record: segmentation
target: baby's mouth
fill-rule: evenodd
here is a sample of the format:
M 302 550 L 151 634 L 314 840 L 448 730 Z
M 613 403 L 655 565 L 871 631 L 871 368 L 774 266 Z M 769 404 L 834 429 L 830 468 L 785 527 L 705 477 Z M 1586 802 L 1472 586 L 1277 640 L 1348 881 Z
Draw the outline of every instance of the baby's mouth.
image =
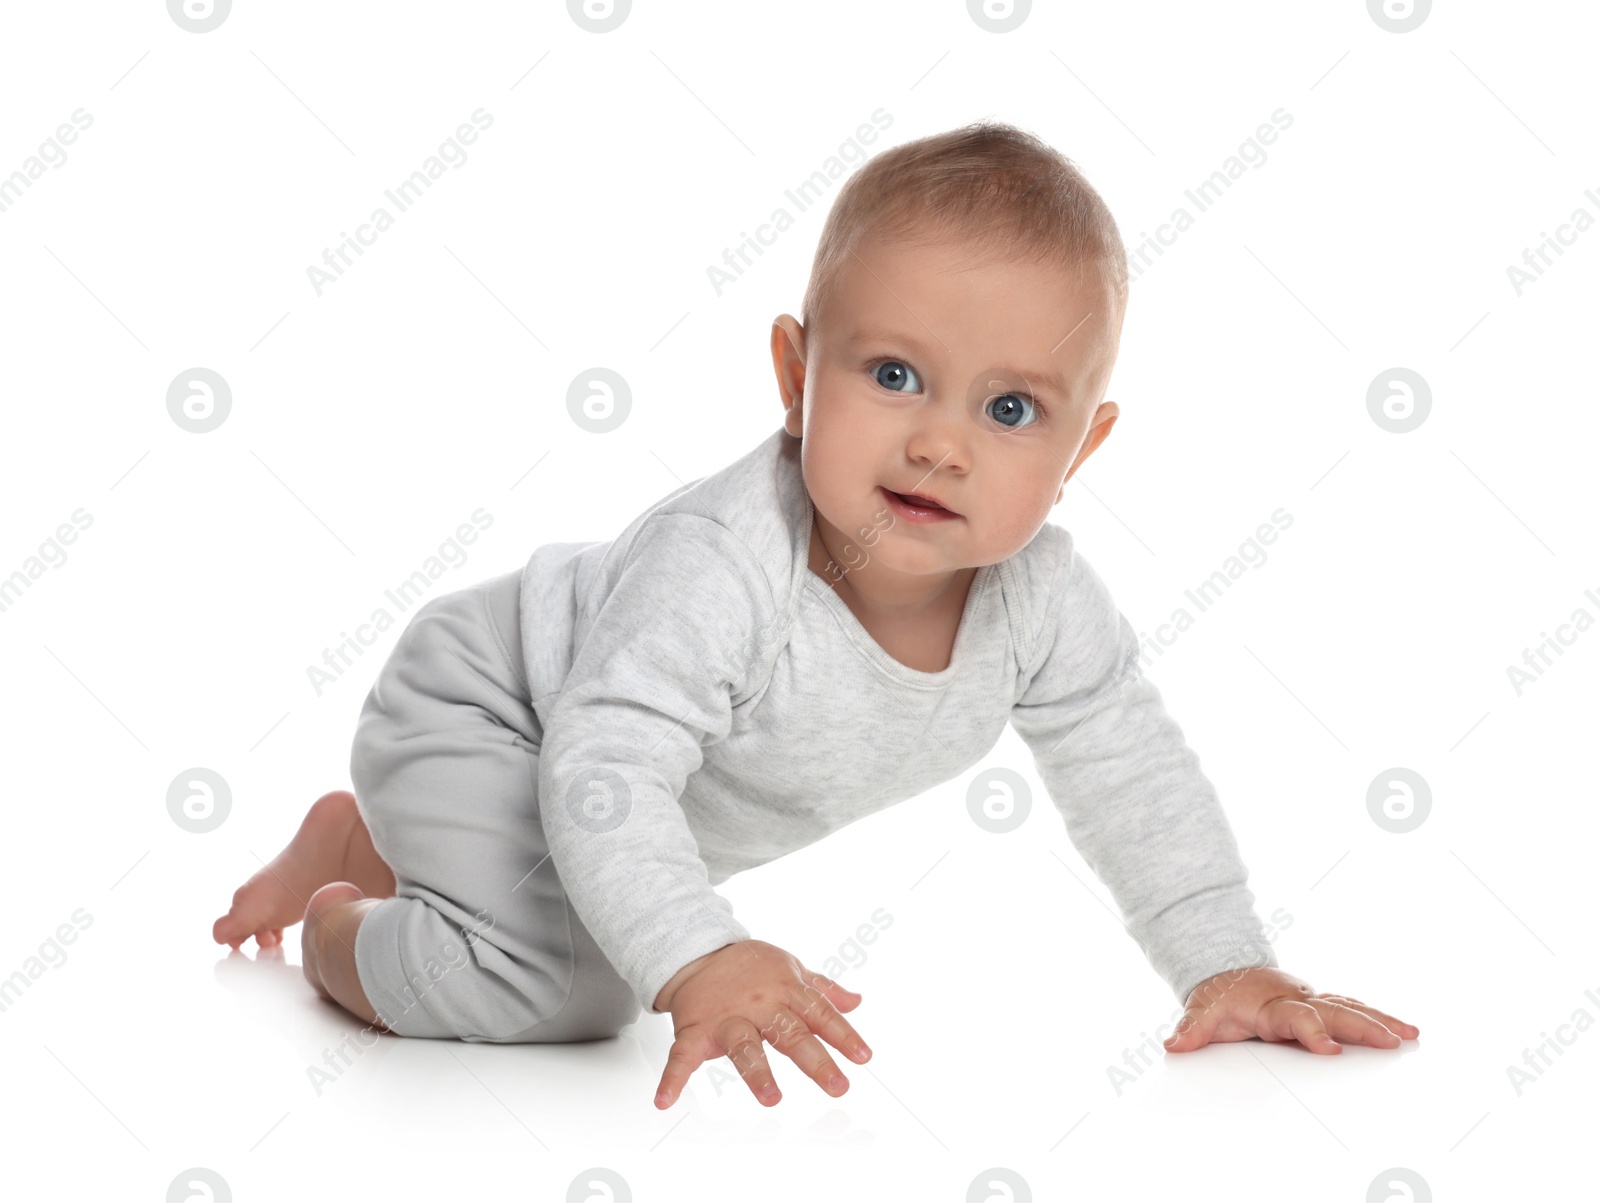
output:
M 959 516 L 956 512 L 929 498 L 918 495 L 901 493 L 880 486 L 884 492 L 897 499 L 904 505 L 917 509 Z

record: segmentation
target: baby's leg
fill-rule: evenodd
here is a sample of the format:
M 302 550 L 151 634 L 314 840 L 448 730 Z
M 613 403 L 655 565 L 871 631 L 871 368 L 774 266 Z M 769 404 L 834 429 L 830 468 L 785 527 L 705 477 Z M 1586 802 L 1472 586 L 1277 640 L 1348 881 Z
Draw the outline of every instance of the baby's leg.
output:
M 314 892 L 333 881 L 350 883 L 372 900 L 395 895 L 396 878 L 374 848 L 368 829 L 358 811 L 355 797 L 349 791 L 333 791 L 314 802 L 290 844 L 235 892 L 229 912 L 214 923 L 213 938 L 236 949 L 253 934 L 261 948 L 280 944 L 282 929 L 302 920 Z
M 640 1014 L 640 1004 L 571 911 L 544 837 L 536 789 L 542 729 L 532 704 L 520 648 L 518 571 L 431 600 L 419 606 L 376 678 L 362 709 L 352 747 L 351 780 L 372 839 L 397 879 L 393 898 L 360 898 L 355 886 L 328 885 L 311 900 L 306 964 L 318 967 L 313 983 L 353 1013 L 369 1004 L 385 1027 L 399 1036 L 498 1042 L 554 1042 L 611 1037 Z
M 307 907 L 302 935 L 302 962 L 304 975 L 318 992 L 370 1024 L 384 1026 L 361 986 L 354 952 L 360 923 L 383 899 L 365 897 L 356 885 L 341 881 L 322 886 L 312 896 Z

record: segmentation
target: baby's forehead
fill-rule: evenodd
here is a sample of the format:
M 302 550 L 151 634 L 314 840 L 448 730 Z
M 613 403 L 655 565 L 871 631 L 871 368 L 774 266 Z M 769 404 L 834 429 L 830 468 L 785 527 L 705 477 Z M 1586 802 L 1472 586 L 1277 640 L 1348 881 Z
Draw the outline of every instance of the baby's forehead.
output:
M 839 313 L 847 319 L 861 318 L 877 310 L 915 316 L 918 297 L 943 300 L 953 305 L 990 312 L 1025 314 L 1045 307 L 1080 313 L 1093 309 L 1112 313 L 1119 304 L 1117 277 L 1112 266 L 1084 256 L 1047 255 L 1040 252 L 1002 251 L 955 238 L 926 241 L 871 241 L 847 264 L 848 286 L 838 291 Z
M 1112 288 L 1090 280 L 1064 279 L 1054 286 L 1035 276 L 1031 287 L 1008 287 L 1008 274 L 999 269 L 971 287 L 963 287 L 960 280 L 895 293 L 889 305 L 870 293 L 844 292 L 829 308 L 823 320 L 822 340 L 838 349 L 859 349 L 872 344 L 892 343 L 940 352 L 942 356 L 980 352 L 987 346 L 1046 343 L 1045 350 L 1057 358 L 1074 358 L 1090 344 L 1120 329 L 1120 309 Z

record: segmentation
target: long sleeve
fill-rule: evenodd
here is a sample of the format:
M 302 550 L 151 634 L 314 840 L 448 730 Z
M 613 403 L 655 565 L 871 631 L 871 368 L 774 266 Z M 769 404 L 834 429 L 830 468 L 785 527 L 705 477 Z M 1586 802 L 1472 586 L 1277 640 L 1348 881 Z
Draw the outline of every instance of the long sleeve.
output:
M 540 816 L 553 861 L 571 903 L 603 952 L 652 1014 L 659 989 L 686 963 L 750 935 L 715 891 L 679 800 L 689 775 L 702 765 L 702 747 L 729 734 L 731 713 L 774 607 L 769 588 L 750 552 L 730 530 L 710 519 L 688 513 L 650 518 L 625 550 L 626 559 L 580 645 L 560 696 L 546 724 L 539 761 Z
M 1032 675 L 1012 711 L 1012 724 L 1031 749 L 1038 772 L 1064 821 L 1071 841 L 1115 899 L 1125 927 L 1181 1002 L 1201 981 L 1231 968 L 1277 965 L 1257 914 L 1238 848 L 1215 791 L 1154 684 L 1142 675 L 1135 631 L 1115 605 L 1103 582 L 1063 532 L 1040 645 L 1034 649 Z

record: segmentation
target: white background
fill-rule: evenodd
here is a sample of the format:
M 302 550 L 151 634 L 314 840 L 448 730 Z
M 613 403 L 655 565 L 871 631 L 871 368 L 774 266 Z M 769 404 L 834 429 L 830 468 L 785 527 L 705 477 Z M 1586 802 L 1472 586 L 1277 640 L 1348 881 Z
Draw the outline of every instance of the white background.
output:
M 1600 617 L 1594 498 L 1596 231 L 1586 231 L 1519 296 L 1505 270 L 1600 190 L 1592 122 L 1595 15 L 1583 4 L 1441 3 L 1413 33 L 1383 30 L 1361 4 L 1039 5 L 1013 33 L 985 31 L 959 3 L 639 4 L 613 33 L 589 33 L 558 4 L 237 4 L 221 27 L 199 35 L 141 3 L 9 5 L 0 42 L 0 176 L 19 169 L 76 109 L 93 123 L 0 214 L 5 419 L 0 447 L 0 577 L 20 570 L 80 507 L 93 522 L 0 616 L 8 806 L 0 976 L 18 971 L 79 908 L 93 922 L 0 1016 L 10 1102 L 6 1178 L 16 1197 L 159 1200 L 187 1166 L 215 1170 L 236 1199 L 486 1197 L 558 1199 L 597 1165 L 647 1199 L 988 1198 L 992 1166 L 1017 1173 L 1036 1197 L 1390 1198 L 1385 1169 L 1413 1170 L 1437 1199 L 1563 1197 L 1593 1123 L 1600 975 L 1592 934 L 1598 632 L 1588 629 L 1519 697 L 1506 669 L 1581 608 Z M 650 1015 L 611 1042 L 541 1048 L 385 1039 L 318 1094 L 305 1071 L 360 1023 L 316 999 L 299 973 L 299 927 L 279 955 L 225 954 L 208 934 L 234 888 L 285 843 L 315 796 L 345 786 L 354 718 L 399 624 L 319 696 L 306 672 L 480 506 L 494 523 L 435 593 L 516 569 L 541 542 L 609 539 L 652 501 L 747 451 L 782 418 L 767 347 L 772 318 L 798 310 L 827 201 L 801 213 L 784 198 L 882 108 L 893 123 L 872 151 L 987 116 L 1020 124 L 1069 154 L 1106 198 L 1132 248 L 1281 107 L 1293 125 L 1136 283 L 1110 393 L 1123 417 L 1055 510 L 1140 631 L 1153 631 L 1280 506 L 1293 526 L 1149 668 L 1228 809 L 1262 913 L 1293 916 L 1274 941 L 1283 968 L 1418 1024 L 1420 1041 L 1328 1057 L 1253 1041 L 1164 1058 L 1117 1090 L 1107 1072 L 1176 1006 L 1117 921 L 1009 730 L 985 765 L 1016 767 L 1035 786 L 1030 819 L 1006 837 L 977 829 L 960 779 L 721 887 L 752 931 L 819 966 L 882 907 L 894 920 L 841 976 L 867 999 L 851 1017 L 877 1054 L 835 1101 L 774 1055 L 783 1103 L 764 1111 L 724 1061 L 664 1114 L 650 1105 L 672 1027 Z M 319 297 L 305 271 L 480 107 L 494 118 L 468 153 Z M 627 379 L 634 409 L 617 432 L 590 435 L 567 416 L 568 385 L 597 365 Z M 168 417 L 168 384 L 197 365 L 227 379 L 233 409 L 217 430 L 194 435 Z M 197 836 L 168 817 L 167 787 L 196 765 L 221 773 L 233 795 L 224 825 Z M 1433 809 L 1417 830 L 1393 835 L 1368 815 L 1367 788 L 1394 766 L 1427 780 Z M 1433 407 L 1420 428 L 1395 435 L 1368 414 L 1368 386 L 1398 365 L 1428 381 Z M 797 220 L 719 297 L 706 269 L 780 205 Z M 1582 1010 L 1571 1046 L 1519 1094 L 1506 1070 Z

